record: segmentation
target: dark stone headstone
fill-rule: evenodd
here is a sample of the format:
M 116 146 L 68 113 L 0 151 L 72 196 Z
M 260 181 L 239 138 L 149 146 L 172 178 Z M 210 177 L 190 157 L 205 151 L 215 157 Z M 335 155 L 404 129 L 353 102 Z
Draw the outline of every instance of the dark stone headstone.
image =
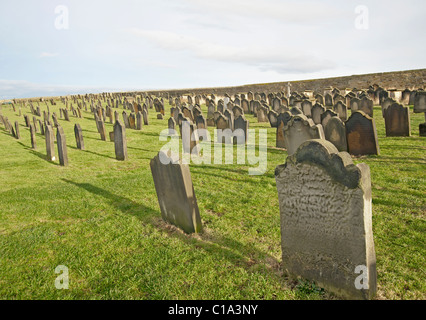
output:
M 198 233 L 202 231 L 202 225 L 197 202 L 188 165 L 180 162 L 178 156 L 169 156 L 160 150 L 157 156 L 152 159 L 150 163 L 151 170 L 160 207 L 162 218 L 166 221 L 180 228 L 187 233 Z
M 348 148 L 348 152 L 353 155 L 357 156 L 366 155 L 379 155 L 380 153 L 377 136 L 377 133 L 374 119 L 369 116 L 361 111 L 357 111 L 352 113 L 348 120 L 345 122 Z

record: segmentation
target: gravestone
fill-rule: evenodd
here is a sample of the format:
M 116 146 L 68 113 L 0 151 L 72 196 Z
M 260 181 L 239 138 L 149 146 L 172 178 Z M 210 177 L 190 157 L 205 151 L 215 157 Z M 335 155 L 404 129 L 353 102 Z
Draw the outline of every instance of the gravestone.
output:
M 84 142 L 83 137 L 82 130 L 80 124 L 76 123 L 74 127 L 74 130 L 76 142 L 77 148 L 81 150 L 85 150 Z
M 168 128 L 169 134 L 172 134 L 176 132 L 176 122 L 173 117 L 170 117 L 168 121 Z
M 257 110 L 257 119 L 259 123 L 264 122 L 268 122 L 268 116 L 267 116 L 269 111 L 268 108 L 261 105 L 258 105 Z
M 268 115 L 268 119 L 272 128 L 276 128 L 278 123 L 277 120 L 279 114 L 273 110 L 269 110 Z
M 310 118 L 312 117 L 312 112 L 311 114 L 312 106 L 312 102 L 308 100 L 304 100 L 301 105 L 301 109 L 304 115 Z
M 30 124 L 30 134 L 32 149 L 35 150 L 36 150 L 36 136 L 35 129 L 33 124 Z
M 361 111 L 354 111 L 351 115 L 345 124 L 346 128 L 346 132 L 348 148 L 348 152 L 353 155 L 357 156 L 366 155 L 379 155 L 380 153 L 377 136 L 377 133 L 374 119 L 369 116 Z
M 384 99 L 384 100 L 381 105 L 382 114 L 383 118 L 385 117 L 385 113 L 387 108 L 394 103 L 395 103 L 397 102 L 393 99 L 391 98 L 388 98 Z
M 165 152 L 161 151 L 151 160 L 150 165 L 162 217 L 166 221 L 178 227 L 187 233 L 198 233 L 202 231 L 202 226 L 199 211 L 188 164 L 182 164 L 179 160 L 179 155 L 174 155 L 168 156 Z
M 199 114 L 196 118 L 196 123 L 197 129 L 207 129 L 207 125 L 206 120 L 202 114 Z
M 248 137 L 249 121 L 243 116 L 245 115 L 239 115 L 234 121 L 234 144 L 246 144 L 247 142 Z
M 332 107 L 334 103 L 333 102 L 333 98 L 331 94 L 327 93 L 324 96 L 324 105 L 327 107 Z
M 39 122 L 39 126 L 41 135 L 45 135 L 44 125 L 43 124 L 40 118 L 38 121 Z
M 105 126 L 104 121 L 100 119 L 100 120 L 97 121 L 98 132 L 99 132 L 101 140 L 106 141 L 106 130 Z
M 312 108 L 311 113 L 312 119 L 315 124 L 321 124 L 321 116 L 326 110 L 326 108 L 321 105 L 322 104 L 316 103 Z
M 46 125 L 45 128 L 45 138 L 46 146 L 47 160 L 50 161 L 55 161 L 56 157 L 55 158 L 54 139 L 54 134 L 53 129 L 50 125 Z
M 124 125 L 125 125 L 125 128 L 130 128 L 130 124 L 128 116 L 126 112 L 127 111 L 123 111 L 122 113 Z
M 336 112 L 332 111 L 331 109 L 327 109 L 324 113 L 321 114 L 321 123 L 323 127 L 323 129 L 331 117 L 338 116 Z
M 119 160 L 124 161 L 128 159 L 127 152 L 127 144 L 125 130 L 125 126 L 122 122 L 118 121 L 116 121 L 113 127 L 115 152 L 116 156 L 116 159 Z
M 329 141 L 340 151 L 347 151 L 346 131 L 345 124 L 339 117 L 335 116 L 329 119 L 327 123 L 324 127 L 324 133 L 325 139 Z
M 347 107 L 342 101 L 338 101 L 333 107 L 334 112 L 335 112 L 342 121 L 346 121 L 347 119 Z
M 394 103 L 388 107 L 385 112 L 385 118 L 384 116 L 385 124 L 386 136 L 390 137 L 391 136 L 410 136 L 411 129 L 410 124 L 410 112 L 409 108 L 397 103 Z
M 301 144 L 307 140 L 316 139 L 324 139 L 324 135 L 323 128 L 321 124 L 315 125 L 312 120 L 303 115 L 297 115 L 292 117 L 288 123 L 283 127 L 285 148 L 286 147 L 288 155 L 292 155 L 297 149 Z
M 141 111 L 138 111 L 136 115 L 136 130 L 142 130 L 143 122 L 143 116 Z
M 144 125 L 149 125 L 149 122 L 148 113 L 147 109 L 143 109 L 142 113 L 143 117 Z
M 426 112 L 426 92 L 424 91 L 417 91 L 414 98 L 414 105 L 413 112 L 416 113 L 421 113 Z
M 62 127 L 58 125 L 57 129 L 57 133 L 56 137 L 58 150 L 58 156 L 60 165 L 65 166 L 69 165 L 68 164 L 68 159 L 66 141 L 65 134 Z
M 358 111 L 362 111 L 371 117 L 373 117 L 373 102 L 372 100 L 367 98 L 368 97 L 365 97 L 360 100 L 360 104 L 358 110 Z
M 136 129 L 136 118 L 134 113 L 132 112 L 131 112 L 128 118 L 129 120 L 129 125 L 130 129 Z
M 276 147 L 279 148 L 285 148 L 284 132 L 283 130 L 284 128 L 291 119 L 292 117 L 291 113 L 287 110 L 286 112 L 279 114 L 277 118 L 277 122 L 276 141 Z
M 15 138 L 19 140 L 21 136 L 20 137 L 19 122 L 17 121 L 16 120 L 14 124 L 15 126 L 15 135 L 14 133 Z M 29 126 L 31 126 L 31 123 L 29 123 Z
M 370 171 L 367 164 L 354 164 L 348 153 L 339 151 L 327 140 L 311 140 L 303 143 L 293 155 L 288 157 L 285 164 L 277 166 L 275 174 L 280 211 L 282 262 L 284 272 L 292 278 L 301 277 L 315 282 L 321 287 L 347 299 L 370 299 L 374 297 L 377 287 L 376 263 L 372 227 L 372 205 Z

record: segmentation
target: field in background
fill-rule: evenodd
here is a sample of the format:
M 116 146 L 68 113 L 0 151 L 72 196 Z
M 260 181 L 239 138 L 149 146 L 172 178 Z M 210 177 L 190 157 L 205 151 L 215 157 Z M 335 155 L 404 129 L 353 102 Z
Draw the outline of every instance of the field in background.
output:
M 30 133 L 23 120 L 10 106 L 2 106 L 2 112 L 13 124 L 16 119 L 20 122 L 21 140 L 16 140 L 0 126 L 0 271 L 0 298 L 7 299 L 329 299 L 335 298 L 311 282 L 289 280 L 282 272 L 281 261 L 279 209 L 274 174 L 275 167 L 285 162 L 287 151 L 275 148 L 275 129 L 267 123 L 260 123 L 251 115 L 245 115 L 250 121 L 250 128 L 268 128 L 268 169 L 263 176 L 248 176 L 248 165 L 189 165 L 204 229 L 203 234 L 189 235 L 162 221 L 149 163 L 165 142 L 159 141 L 159 132 L 167 127 L 170 106 L 165 102 L 166 115 L 164 120 L 157 120 L 155 110 L 149 109 L 150 124 L 139 131 L 126 129 L 129 161 L 116 161 L 113 142 L 101 142 L 92 113 L 83 112 L 83 119 L 70 116 L 71 122 L 59 120 L 66 134 L 69 162 L 68 168 L 46 161 L 44 136 L 37 134 L 37 150 L 31 150 Z M 371 170 L 373 201 L 373 231 L 377 262 L 378 299 L 426 299 L 425 266 L 426 160 L 426 138 L 418 136 L 418 125 L 424 121 L 424 114 L 413 114 L 411 105 L 412 137 L 386 138 L 380 107 L 375 107 L 374 112 L 381 155 L 353 158 L 356 163 L 367 163 Z M 60 264 L 69 268 L 69 290 L 55 289 L 55 269 Z M 77 150 L 73 131 L 74 123 L 81 123 L 86 150 Z M 57 99 L 57 105 L 49 108 L 58 115 L 63 104 Z M 22 108 L 22 112 L 32 117 L 28 108 Z M 112 131 L 112 124 L 106 123 L 107 132 Z M 206 106 L 202 105 L 203 114 L 207 114 Z M 45 104 L 41 103 L 41 111 L 46 110 Z

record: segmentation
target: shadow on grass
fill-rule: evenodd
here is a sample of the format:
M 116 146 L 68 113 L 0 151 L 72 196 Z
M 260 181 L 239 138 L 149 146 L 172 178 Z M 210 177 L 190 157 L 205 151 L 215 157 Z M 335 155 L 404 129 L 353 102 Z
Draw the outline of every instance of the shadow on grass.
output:
M 140 203 L 138 203 L 125 197 L 114 194 L 107 190 L 98 187 L 89 183 L 78 183 L 67 179 L 61 178 L 61 180 L 69 184 L 76 186 L 96 195 L 104 197 L 106 202 L 122 212 L 130 215 L 135 216 L 143 222 L 150 224 L 166 236 L 175 238 L 197 249 L 202 249 L 206 251 L 215 258 L 219 260 L 225 258 L 237 267 L 244 268 L 247 272 L 264 274 L 285 285 L 285 279 L 282 274 L 280 263 L 276 258 L 266 253 L 261 251 L 251 244 L 244 244 L 234 239 L 222 236 L 215 232 L 205 232 L 198 234 L 187 234 L 174 226 L 163 221 L 159 216 L 159 210 L 155 210 Z
M 98 156 L 107 158 L 112 159 L 114 159 L 115 161 L 116 158 L 106 155 L 102 154 L 87 150 L 83 150 L 76 148 L 78 147 L 67 145 L 67 147 L 68 147 L 75 150 L 79 150 L 83 152 L 93 154 Z

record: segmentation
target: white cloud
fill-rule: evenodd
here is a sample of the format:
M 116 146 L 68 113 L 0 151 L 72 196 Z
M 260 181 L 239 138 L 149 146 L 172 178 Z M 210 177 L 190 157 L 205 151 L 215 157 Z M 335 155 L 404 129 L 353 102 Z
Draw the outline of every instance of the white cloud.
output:
M 255 45 L 239 46 L 235 46 L 219 44 L 193 37 L 160 30 L 145 30 L 134 28 L 130 28 L 127 32 L 146 39 L 161 49 L 173 51 L 185 51 L 200 59 L 230 63 L 237 63 L 256 67 L 262 71 L 274 71 L 278 73 L 283 73 L 290 72 L 294 73 L 303 72 L 315 72 L 334 68 L 334 63 L 325 59 L 320 59 L 300 51 L 295 48 L 275 47 L 268 47 Z

